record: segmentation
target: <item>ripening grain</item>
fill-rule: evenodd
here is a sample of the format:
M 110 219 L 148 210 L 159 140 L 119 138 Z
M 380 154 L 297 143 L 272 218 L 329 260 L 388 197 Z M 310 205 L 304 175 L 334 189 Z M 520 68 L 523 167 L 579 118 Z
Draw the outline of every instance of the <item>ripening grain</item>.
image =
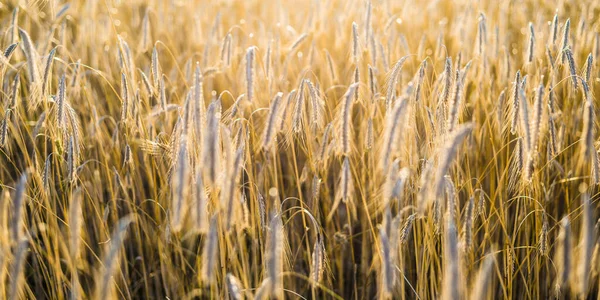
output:
M 332 0 L 328 1 L 156 1 L 40 1 L 0 0 L 0 187 L 0 299 L 597 299 L 600 293 L 598 265 L 600 254 L 600 156 L 596 112 L 600 90 L 600 2 L 587 0 L 453 1 Z

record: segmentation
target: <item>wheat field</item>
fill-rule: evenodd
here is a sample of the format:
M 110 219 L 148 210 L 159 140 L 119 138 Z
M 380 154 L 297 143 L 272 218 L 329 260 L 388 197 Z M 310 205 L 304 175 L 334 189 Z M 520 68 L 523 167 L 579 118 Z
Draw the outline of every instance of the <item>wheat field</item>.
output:
M 591 0 L 515 0 L 511 1 L 441 0 L 298 0 L 195 0 L 2 0 L 0 10 L 0 299 L 600 299 L 600 167 L 596 93 L 600 95 L 600 2 Z

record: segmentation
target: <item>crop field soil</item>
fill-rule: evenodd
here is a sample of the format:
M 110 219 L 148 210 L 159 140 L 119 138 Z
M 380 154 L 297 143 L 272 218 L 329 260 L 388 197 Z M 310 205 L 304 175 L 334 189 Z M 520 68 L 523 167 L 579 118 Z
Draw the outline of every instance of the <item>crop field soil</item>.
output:
M 600 1 L 592 0 L 417 0 L 0 0 L 0 299 L 600 299 L 600 110 Z

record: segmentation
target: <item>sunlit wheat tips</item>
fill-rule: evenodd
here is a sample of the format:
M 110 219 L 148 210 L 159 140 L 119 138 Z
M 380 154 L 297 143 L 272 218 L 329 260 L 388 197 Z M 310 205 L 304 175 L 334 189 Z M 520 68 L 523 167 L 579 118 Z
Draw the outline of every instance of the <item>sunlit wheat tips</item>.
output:
M 32 84 L 39 81 L 40 73 L 39 75 L 38 59 L 38 55 L 36 51 L 29 35 L 25 30 L 19 28 L 19 34 L 21 38 L 23 50 L 27 59 L 27 64 L 29 76 L 29 80 Z
M 334 202 L 331 208 L 330 214 L 328 215 L 327 219 L 331 219 L 336 212 L 340 202 L 350 205 L 351 198 L 354 192 L 354 184 L 352 176 L 351 169 L 350 161 L 348 157 L 344 157 L 341 171 L 339 176 L 338 185 L 335 196 Z
M 8 136 L 10 117 L 10 110 L 5 111 L 5 115 L 0 124 L 0 147 L 6 147 Z
M 20 81 L 20 77 L 18 73 L 14 78 L 12 82 L 12 88 L 10 94 L 9 104 L 8 108 L 14 111 L 17 107 L 17 102 L 19 97 Z
M 204 141 L 202 154 L 203 156 L 204 168 L 203 166 L 204 174 L 203 180 L 207 185 L 209 187 L 214 188 L 216 183 L 219 164 L 219 152 L 218 145 L 220 138 L 220 129 L 221 107 L 219 102 L 212 102 L 207 111 L 206 132 L 204 136 Z
M 374 139 L 373 119 L 371 118 L 369 118 L 367 122 L 367 131 L 365 141 L 365 148 L 368 152 L 369 151 L 373 148 L 374 142 L 375 137 Z
M 4 58 L 8 60 L 11 57 L 14 52 L 14 51 L 18 45 L 18 43 L 13 43 L 6 47 L 6 48 L 3 53 L 4 57 Z
M 442 150 L 440 159 L 433 178 L 434 182 L 428 199 L 432 199 L 436 197 L 441 195 L 443 190 L 444 184 L 443 185 L 444 178 L 449 168 L 455 157 L 458 152 L 458 148 L 466 136 L 471 132 L 472 128 L 472 124 L 463 124 L 456 128 L 454 132 L 449 138 Z
M 345 155 L 349 155 L 352 149 L 351 117 L 352 111 L 351 112 L 354 95 L 354 92 L 357 88 L 359 84 L 355 83 L 351 85 L 343 96 L 342 109 L 340 113 L 341 119 L 340 133 L 341 139 L 341 153 Z
M 531 138 L 532 150 L 537 151 L 541 127 L 541 122 L 543 111 L 544 84 L 540 84 L 536 90 L 535 99 L 533 107 L 532 118 L 530 125 Z
M 171 227 L 175 233 L 176 232 L 180 231 L 184 221 L 184 211 L 187 205 L 187 200 L 189 192 L 189 184 L 190 172 L 188 155 L 187 144 L 187 136 L 182 136 L 179 143 L 177 151 L 178 151 L 177 159 L 172 180 L 173 193 L 172 193 L 171 222 Z
M 394 101 L 396 96 L 396 86 L 399 75 L 405 62 L 409 56 L 404 56 L 397 61 L 394 65 L 387 78 L 386 83 L 386 94 L 385 103 L 387 111 L 390 111 L 394 105 Z
M 554 69 L 555 67 L 555 58 L 553 56 L 551 51 L 549 47 L 546 47 L 546 56 L 548 63 L 549 64 L 551 69 Z
M 478 54 L 483 57 L 485 57 L 485 51 L 487 36 L 487 30 L 486 21 L 487 19 L 485 15 L 486 14 L 480 13 L 478 19 L 479 20 L 478 25 L 477 50 L 477 54 Z
M 504 113 L 504 109 L 506 98 L 506 89 L 504 89 L 500 94 L 498 97 L 496 109 L 497 111 L 497 117 L 499 128 L 502 132 L 503 131 L 505 124 L 504 126 L 505 117 Z
M 525 152 L 524 179 L 528 182 L 532 180 L 534 164 L 536 158 L 537 152 L 539 132 L 541 124 L 543 89 L 543 85 L 540 85 L 536 92 L 536 96 L 531 119 L 529 115 L 528 101 L 523 90 L 519 92 L 521 105 L 520 106 L 521 110 L 520 115 L 521 117 L 522 131 L 525 141 Z
M 0 186 L 0 299 L 140 299 L 289 299 L 453 299 L 524 298 L 597 299 L 600 222 L 596 222 L 600 173 L 595 108 L 599 91 L 600 39 L 597 1 L 513 1 L 497 5 L 483 1 L 305 1 L 251 0 L 233 3 L 181 1 L 10 1 L 0 1 L 0 49 Z
M 168 111 L 167 110 L 167 106 L 166 91 L 165 84 L 163 76 L 160 76 L 160 80 L 159 78 L 157 86 L 159 101 L 161 110 L 164 112 Z
M 379 166 L 383 174 L 385 174 L 390 161 L 398 146 L 398 142 L 402 133 L 403 127 L 409 106 L 409 101 L 407 97 L 403 97 L 395 101 L 394 107 L 390 114 L 386 118 L 384 133 L 382 153 L 381 153 Z
M 594 107 L 592 101 L 586 101 L 584 104 L 583 116 L 582 145 L 582 151 L 587 159 L 592 159 L 595 152 L 594 139 Z
M 293 53 L 295 49 L 296 49 L 307 39 L 308 35 L 307 33 L 304 33 L 299 36 L 295 40 L 291 45 L 288 50 L 288 54 L 289 54 Z
M 74 135 L 70 135 L 68 141 L 66 153 L 67 175 L 69 182 L 74 183 L 77 174 L 77 163 L 76 152 L 77 152 L 76 148 L 75 139 Z
M 360 83 L 360 70 L 357 66 L 354 70 L 353 82 L 354 84 L 359 83 Z M 357 102 L 358 102 L 359 98 L 360 88 L 359 90 L 360 84 L 354 91 L 354 101 Z
M 589 86 L 591 82 L 590 81 L 592 74 L 592 69 L 594 62 L 594 60 L 591 52 L 587 57 L 583 74 L 583 79 Z
M 319 95 L 319 93 L 313 84 L 310 80 L 306 80 L 305 83 L 308 89 L 309 94 L 310 98 L 310 105 L 311 109 L 310 116 L 310 121 L 311 128 L 314 132 L 319 129 L 323 126 L 324 118 L 323 105 L 323 101 Z
M 293 105 L 293 101 L 295 98 L 296 94 L 296 90 L 291 90 L 288 94 L 284 103 L 283 104 L 280 119 L 280 123 L 278 127 L 278 131 L 282 131 L 284 130 L 288 120 L 288 116 L 290 108 L 293 108 L 294 104 Z
M 530 22 L 528 28 L 529 26 L 529 39 L 527 55 L 527 62 L 532 63 L 533 61 L 534 54 L 535 36 L 535 31 L 533 25 L 534 24 Z
M 511 132 L 512 134 L 516 134 L 519 115 L 519 91 L 521 83 L 521 75 L 520 71 L 517 71 L 514 82 L 513 81 L 512 95 L 511 124 Z
M 254 98 L 255 79 L 254 76 L 255 70 L 254 72 L 255 66 L 254 68 L 255 60 L 255 54 L 256 48 L 253 46 L 247 49 L 246 52 L 246 96 L 248 101 L 252 102 Z
M 232 49 L 231 43 L 232 37 L 231 33 L 228 33 L 225 38 L 224 37 L 223 44 L 221 50 L 221 60 L 224 62 L 225 66 L 230 66 L 231 60 L 231 47 Z
M 325 268 L 325 251 L 323 243 L 319 235 L 313 247 L 312 257 L 312 261 L 311 268 L 310 277 L 312 281 L 312 285 L 315 286 L 322 281 Z
M 304 113 L 305 109 L 304 100 L 304 82 L 303 80 L 297 90 L 296 97 L 292 119 L 292 128 L 294 133 L 298 134 L 302 130 L 304 122 Z
M 570 74 L 571 78 L 570 77 L 573 87 L 573 91 L 577 92 L 578 86 L 578 82 L 579 80 L 577 76 L 577 68 L 575 64 L 575 61 L 573 57 L 573 54 L 570 48 L 564 48 L 563 52 L 567 59 Z
M 549 40 L 549 44 L 553 46 L 555 46 L 558 38 L 558 14 L 555 14 L 553 18 L 553 20 L 551 24 L 551 39 Z
M 334 63 L 332 58 L 331 55 L 327 49 L 325 49 L 325 53 L 327 61 L 329 73 L 330 77 L 331 77 L 331 81 L 336 82 L 337 80 L 337 74 L 336 72 Z
M 399 238 L 399 244 L 405 244 L 408 242 L 410 235 L 412 231 L 412 227 L 417 215 L 416 213 L 409 215 L 402 227 Z
M 324 168 L 326 164 L 326 161 L 328 157 L 328 150 L 330 135 L 333 127 L 333 123 L 329 123 L 324 130 L 324 131 L 319 148 L 318 152 L 317 153 L 317 161 L 320 167 L 320 168 Z
M 532 144 L 532 140 L 531 127 L 530 120 L 529 107 L 528 101 L 524 89 L 519 89 L 520 114 L 519 112 L 521 123 L 520 121 L 521 129 L 520 134 L 523 136 L 525 149 L 527 154 L 531 154 L 533 149 Z
M 459 117 L 460 110 L 461 104 L 462 82 L 461 78 L 461 73 L 457 68 L 456 73 L 455 81 L 454 94 L 450 101 L 448 105 L 448 118 L 447 131 L 452 132 L 458 121 Z
M 452 60 L 450 57 L 447 57 L 445 61 L 443 77 L 443 88 L 439 96 L 438 105 L 447 105 L 451 92 L 452 88 L 453 77 Z
M 42 88 L 41 90 L 42 96 L 45 96 L 47 92 L 48 81 L 52 74 L 52 67 L 54 62 L 54 58 L 56 51 L 57 48 L 53 48 L 50 52 L 47 59 L 45 66 L 42 84 Z
M 539 248 L 540 254 L 545 257 L 548 253 L 548 239 L 549 227 L 548 223 L 547 218 L 544 213 L 542 222 L 542 226 L 539 238 Z
M 269 113 L 267 117 L 264 129 L 262 145 L 262 149 L 268 150 L 272 147 L 274 140 L 276 129 L 276 127 L 279 123 L 279 111 L 280 103 L 282 100 L 283 93 L 278 92 L 273 99 L 270 106 Z
M 156 46 L 157 45 L 155 45 L 152 52 L 151 61 L 151 74 L 153 81 L 154 87 L 157 91 L 159 89 L 160 71 L 160 69 L 158 57 L 158 50 Z
M 418 77 L 416 81 L 415 96 L 415 102 L 419 102 L 421 98 L 421 95 L 425 76 L 425 72 L 427 67 L 427 62 L 425 59 L 421 64 L 418 73 Z
M 129 94 L 127 80 L 125 73 L 121 73 L 121 95 L 122 105 L 121 118 L 121 122 L 126 122 L 129 115 Z
M 369 43 L 371 40 L 370 36 L 372 23 L 371 24 L 372 10 L 372 4 L 370 0 L 368 0 L 366 5 L 367 5 L 365 16 L 365 30 L 364 28 L 365 34 L 365 44 Z
M 560 49 L 563 50 L 569 46 L 570 23 L 570 19 L 567 19 L 563 27 L 562 42 Z M 566 57 L 566 53 L 564 52 L 561 53 L 562 60 L 561 60 L 563 64 L 564 64 Z
M 196 140 L 201 143 L 202 141 L 202 136 L 203 126 L 205 121 L 205 117 L 204 115 L 205 111 L 205 107 L 203 91 L 203 79 L 202 72 L 200 68 L 198 61 L 194 72 L 193 84 L 193 97 L 194 105 L 193 118 L 195 134 Z
M 359 45 L 358 30 L 358 26 L 354 21 L 352 24 L 352 35 L 353 39 L 352 48 L 352 56 L 355 64 L 358 64 L 359 60 Z
M 472 196 L 466 206 L 464 214 L 463 242 L 463 246 L 465 251 L 469 251 L 473 243 L 474 210 L 475 208 L 474 198 Z
M 66 108 L 65 106 L 66 98 L 65 75 L 63 74 L 59 81 L 58 89 L 58 93 L 56 101 L 57 105 L 56 115 L 57 123 L 57 127 L 64 130 L 66 126 Z
M 452 220 L 457 220 L 457 211 L 458 211 L 456 195 L 456 187 L 450 175 L 444 175 L 444 192 L 446 200 L 446 212 L 454 219 Z

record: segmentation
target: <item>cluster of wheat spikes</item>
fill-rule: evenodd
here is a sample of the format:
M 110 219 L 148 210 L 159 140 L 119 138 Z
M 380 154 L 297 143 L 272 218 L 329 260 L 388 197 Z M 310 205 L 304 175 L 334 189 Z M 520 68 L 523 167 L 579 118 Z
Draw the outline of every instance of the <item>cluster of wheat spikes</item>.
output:
M 600 2 L 591 0 L 449 1 L 374 0 L 280 1 L 9 0 L 0 2 L 0 186 L 0 298 L 101 299 L 167 298 L 300 299 L 410 299 L 563 298 L 600 299 L 600 187 L 600 167 L 595 96 L 600 90 Z

